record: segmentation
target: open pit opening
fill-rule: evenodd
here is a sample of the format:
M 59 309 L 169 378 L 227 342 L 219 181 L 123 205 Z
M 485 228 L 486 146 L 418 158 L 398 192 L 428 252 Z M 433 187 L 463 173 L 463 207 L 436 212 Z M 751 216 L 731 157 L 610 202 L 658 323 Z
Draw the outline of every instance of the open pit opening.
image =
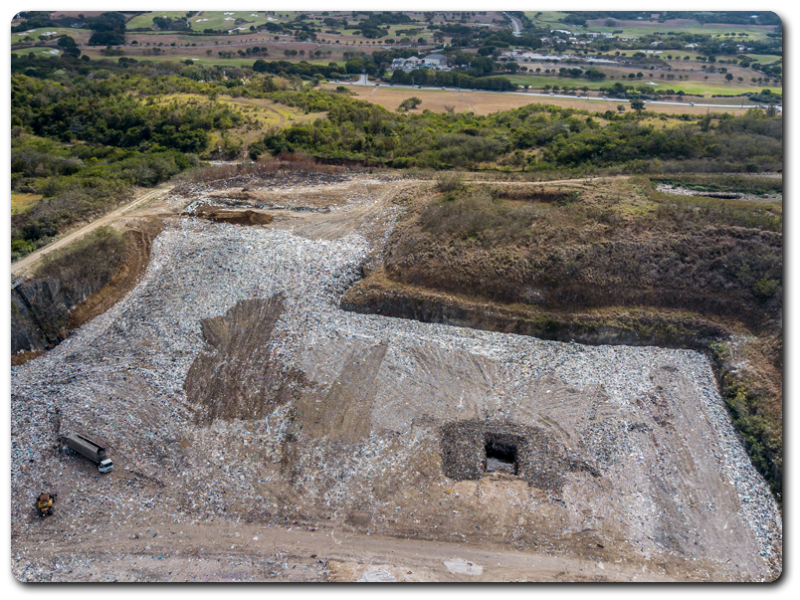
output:
M 518 471 L 518 454 L 516 445 L 496 440 L 495 436 L 486 435 L 484 470 L 487 473 L 505 473 L 517 475 Z

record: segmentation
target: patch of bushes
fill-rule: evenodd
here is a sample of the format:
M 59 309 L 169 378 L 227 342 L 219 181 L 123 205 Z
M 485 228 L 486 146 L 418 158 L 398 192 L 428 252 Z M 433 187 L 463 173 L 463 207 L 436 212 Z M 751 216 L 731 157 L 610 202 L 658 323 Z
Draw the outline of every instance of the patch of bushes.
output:
M 701 191 L 743 193 L 761 196 L 768 194 L 780 194 L 783 190 L 782 177 L 764 177 L 721 174 L 684 174 L 677 176 L 651 176 L 650 179 L 654 182 Z
M 736 370 L 731 368 L 731 356 L 727 343 L 718 343 L 711 346 L 718 374 L 721 391 L 736 428 L 741 434 L 754 466 L 766 479 L 777 499 L 782 501 L 782 435 L 780 427 L 781 416 L 768 414 L 765 409 L 775 400 L 766 397 L 751 381 L 739 377 Z
M 104 213 L 131 197 L 132 186 L 154 186 L 197 163 L 197 159 L 173 150 L 166 150 L 144 153 L 131 150 L 83 145 L 68 146 L 51 140 L 20 134 L 12 138 L 11 159 L 12 191 L 41 194 L 42 198 L 27 210 L 13 214 L 11 220 L 11 239 L 12 261 L 18 259 L 40 247 L 73 224 L 93 218 Z
M 462 177 L 456 174 L 443 174 L 438 176 L 436 182 L 436 189 L 440 192 L 445 193 L 449 193 L 461 190 L 464 186 Z

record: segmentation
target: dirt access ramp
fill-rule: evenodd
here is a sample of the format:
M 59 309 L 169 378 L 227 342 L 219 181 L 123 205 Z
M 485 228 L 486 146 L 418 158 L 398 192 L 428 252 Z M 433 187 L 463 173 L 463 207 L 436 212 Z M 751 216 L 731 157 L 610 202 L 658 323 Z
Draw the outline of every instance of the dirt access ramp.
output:
M 131 202 L 72 232 L 50 244 L 42 248 L 11 265 L 12 276 L 23 275 L 35 267 L 39 260 L 53 251 L 66 246 L 74 242 L 100 227 L 111 223 L 122 217 L 130 214 L 134 209 L 140 209 L 144 205 L 157 198 L 165 196 L 172 190 L 173 186 L 159 186 L 158 188 L 144 190 Z
M 356 232 L 363 235 L 377 247 L 381 244 L 389 222 L 405 198 L 419 194 L 426 184 L 417 180 L 405 180 L 395 176 L 388 177 L 362 176 L 322 185 L 297 183 L 291 185 L 275 186 L 255 180 L 209 193 L 203 200 L 214 204 L 199 204 L 195 211 L 197 215 L 211 220 L 250 225 L 268 224 L 272 227 L 290 230 L 295 234 L 310 239 L 334 240 Z M 236 215 L 253 215 L 236 220 Z

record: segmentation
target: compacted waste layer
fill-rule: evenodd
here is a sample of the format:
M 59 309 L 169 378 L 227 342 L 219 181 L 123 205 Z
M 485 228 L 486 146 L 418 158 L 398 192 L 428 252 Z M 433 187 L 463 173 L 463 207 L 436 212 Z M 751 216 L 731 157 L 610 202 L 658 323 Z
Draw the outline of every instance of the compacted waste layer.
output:
M 610 551 L 620 560 L 678 561 L 707 573 L 712 580 L 774 578 L 781 537 L 778 507 L 748 459 L 719 395 L 708 359 L 699 352 L 648 347 L 588 346 L 341 311 L 337 299 L 356 279 L 371 245 L 356 232 L 331 240 L 310 240 L 283 229 L 247 227 L 188 217 L 171 219 L 153 244 L 152 260 L 143 279 L 127 297 L 44 356 L 12 369 L 12 563 L 21 577 L 43 524 L 31 516 L 31 493 L 46 490 L 60 493 L 52 526 L 64 542 L 122 531 L 147 522 L 148 515 L 167 515 L 177 524 L 225 518 L 272 524 L 329 520 L 360 532 L 466 542 L 488 539 L 554 553 L 581 554 L 588 547 Z M 58 434 L 85 431 L 104 443 L 116 466 L 112 475 L 100 476 L 93 465 L 56 447 Z

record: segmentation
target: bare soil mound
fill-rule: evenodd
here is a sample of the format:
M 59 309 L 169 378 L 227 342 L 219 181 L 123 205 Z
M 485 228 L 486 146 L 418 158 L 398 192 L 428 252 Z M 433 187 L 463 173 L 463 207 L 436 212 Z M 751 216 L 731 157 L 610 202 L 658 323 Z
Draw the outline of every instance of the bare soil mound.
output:
M 224 209 L 203 205 L 194 214 L 184 213 L 184 216 L 197 216 L 214 222 L 253 226 L 254 225 L 265 225 L 270 223 L 274 220 L 273 216 L 262 212 L 258 212 L 254 210 L 236 210 Z

